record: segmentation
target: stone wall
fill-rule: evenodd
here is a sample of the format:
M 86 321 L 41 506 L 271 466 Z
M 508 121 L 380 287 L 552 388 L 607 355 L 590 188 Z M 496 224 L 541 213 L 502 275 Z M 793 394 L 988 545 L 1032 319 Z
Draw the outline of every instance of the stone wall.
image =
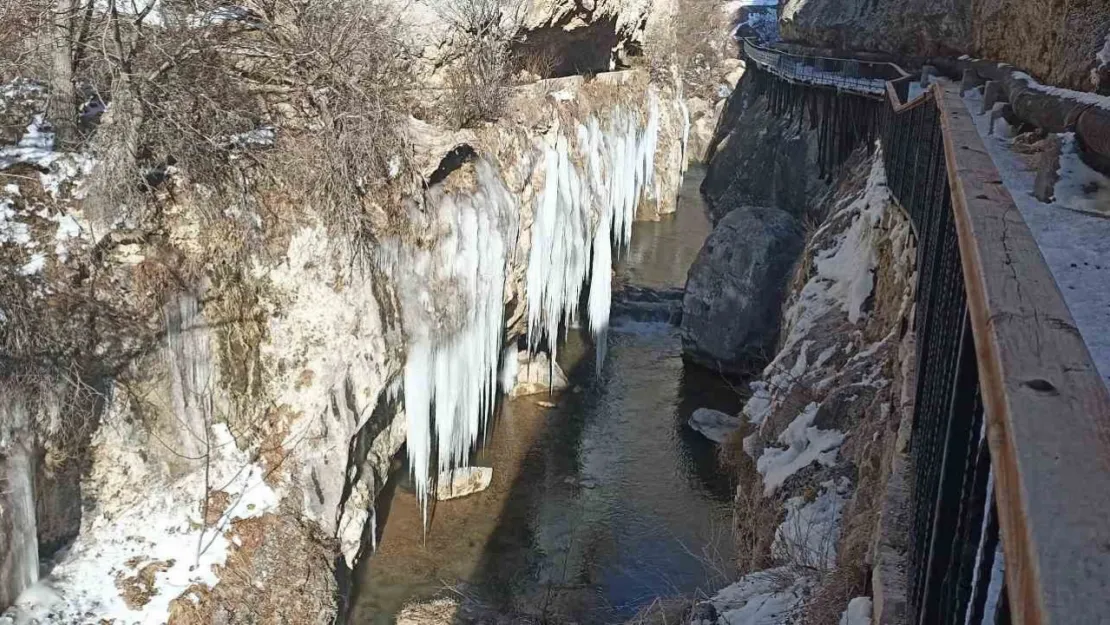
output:
M 1103 51 L 1104 58 L 1100 61 L 1096 57 L 1104 48 L 1110 35 L 1110 5 L 1101 0 L 973 0 L 972 5 L 972 54 L 977 57 L 1006 62 L 1026 71 L 1044 83 L 1079 90 L 1095 90 L 1091 74 L 1098 66 L 1110 63 L 1110 55 Z M 1110 90 L 1110 83 L 1104 75 L 1100 79 L 1102 90 Z

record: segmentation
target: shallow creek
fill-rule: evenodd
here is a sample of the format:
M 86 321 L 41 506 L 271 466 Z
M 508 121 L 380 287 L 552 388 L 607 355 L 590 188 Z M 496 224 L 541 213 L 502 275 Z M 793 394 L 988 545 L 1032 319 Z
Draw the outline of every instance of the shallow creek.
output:
M 434 505 L 425 537 L 420 511 L 401 467 L 379 500 L 379 550 L 357 571 L 350 623 L 391 623 L 404 604 L 458 591 L 501 611 L 528 614 L 557 622 L 618 623 L 657 598 L 715 590 L 732 560 L 730 486 L 716 469 L 716 448 L 685 424 L 698 406 L 736 411 L 740 401 L 730 385 L 720 377 L 684 366 L 677 327 L 618 316 L 613 319 L 603 371 L 597 374 L 591 342 L 573 331 L 557 357 L 571 381 L 571 388 L 560 394 L 507 400 L 490 426 L 474 464 L 494 467 L 492 486 L 482 493 Z M 616 271 L 619 283 L 648 289 L 683 287 L 687 271 L 711 228 L 698 189 L 703 173 L 692 169 L 681 192 L 678 214 L 658 223 L 635 223 L 631 248 Z

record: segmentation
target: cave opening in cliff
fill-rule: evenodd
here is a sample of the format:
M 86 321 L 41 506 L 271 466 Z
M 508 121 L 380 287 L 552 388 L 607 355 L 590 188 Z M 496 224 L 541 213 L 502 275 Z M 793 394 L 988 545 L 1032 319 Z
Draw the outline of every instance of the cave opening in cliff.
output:
M 561 24 L 530 30 L 523 34 L 519 42 L 514 45 L 513 54 L 519 71 L 535 75 L 542 79 L 601 73 L 625 68 L 623 56 L 616 52 L 624 46 L 618 33 L 615 19 L 609 18 L 567 31 Z M 627 50 L 627 56 L 637 56 L 637 48 Z

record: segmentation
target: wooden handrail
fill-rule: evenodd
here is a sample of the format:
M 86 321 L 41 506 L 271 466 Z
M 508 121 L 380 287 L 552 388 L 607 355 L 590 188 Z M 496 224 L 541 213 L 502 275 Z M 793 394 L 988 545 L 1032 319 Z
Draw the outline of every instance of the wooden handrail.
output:
M 1110 396 L 1036 242 L 1004 184 L 955 86 L 934 84 L 931 90 L 940 110 L 947 165 L 987 424 L 987 434 L 996 480 L 996 504 L 999 513 L 1012 622 L 1030 625 L 1104 622 L 1110 613 Z

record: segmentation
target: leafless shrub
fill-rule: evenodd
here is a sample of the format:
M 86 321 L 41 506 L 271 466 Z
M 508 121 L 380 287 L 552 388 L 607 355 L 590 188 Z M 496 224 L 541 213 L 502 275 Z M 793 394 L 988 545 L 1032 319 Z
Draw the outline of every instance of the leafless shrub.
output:
M 514 64 L 518 72 L 522 72 L 529 78 L 547 79 L 555 77 L 556 71 L 562 61 L 557 50 L 550 46 L 536 46 L 522 45 L 517 48 Z
M 509 97 L 510 80 L 514 69 L 513 44 L 519 39 L 522 20 L 527 8 L 524 0 L 441 0 L 436 6 L 437 12 L 451 28 L 459 44 L 458 55 L 446 73 L 448 121 L 460 128 L 480 122 L 495 120 L 501 113 Z
M 708 96 L 716 87 L 717 78 L 715 74 L 717 63 L 732 51 L 726 42 L 728 29 L 727 19 L 721 3 L 715 0 L 677 0 L 672 27 L 652 38 L 645 51 L 650 60 L 653 73 L 670 76 L 672 71 L 678 71 L 674 79 L 681 80 L 688 95 Z

